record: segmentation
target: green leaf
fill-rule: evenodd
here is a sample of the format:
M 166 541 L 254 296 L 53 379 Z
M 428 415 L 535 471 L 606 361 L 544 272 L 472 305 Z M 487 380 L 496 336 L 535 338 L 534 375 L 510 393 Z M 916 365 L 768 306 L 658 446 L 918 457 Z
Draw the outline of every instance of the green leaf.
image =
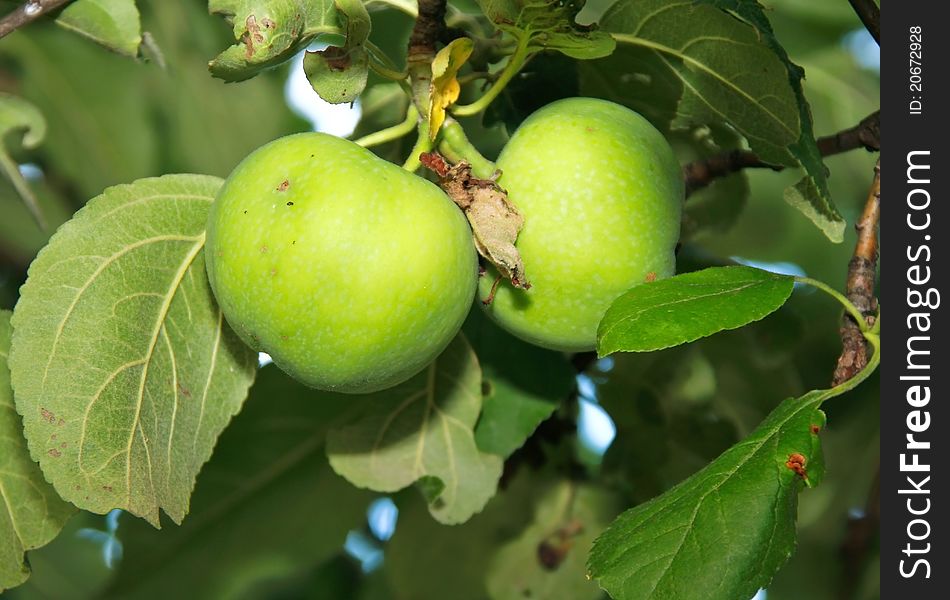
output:
M 500 29 L 518 37 L 525 35 L 531 37 L 527 48 L 531 53 L 546 50 L 555 50 L 576 59 L 585 60 L 606 57 L 614 51 L 616 43 L 610 35 L 604 32 L 579 26 L 576 22 L 576 15 L 584 7 L 585 0 L 565 0 L 561 1 L 539 0 L 477 0 L 484 14 Z
M 206 215 L 222 180 L 199 175 L 169 175 L 111 188 L 92 200 L 56 233 L 31 266 L 13 317 L 14 333 L 10 363 L 18 413 L 22 415 L 31 453 L 61 496 L 81 508 L 101 513 L 120 507 L 158 526 L 160 507 L 177 523 L 185 517 L 196 475 L 209 456 L 219 434 L 240 407 L 255 373 L 256 355 L 240 343 L 228 327 L 208 285 L 203 256 Z
M 54 539 L 76 509 L 62 501 L 45 479 L 37 464 L 31 459 L 24 440 L 21 419 L 15 410 L 7 360 L 12 332 L 9 311 L 0 311 L 0 592 L 23 583 L 31 572 L 24 559 L 24 552 L 43 546 Z
M 331 471 L 323 451 L 328 424 L 352 403 L 352 396 L 327 397 L 294 381 L 272 365 L 261 368 L 243 409 L 221 436 L 213 456 L 198 478 L 189 518 L 180 527 L 170 526 L 158 532 L 140 521 L 121 523 L 120 534 L 125 547 L 122 566 L 108 597 L 167 598 L 180 594 L 183 582 L 188 582 L 188 595 L 196 598 L 253 597 L 246 592 L 262 580 L 285 578 L 340 554 L 348 530 L 364 527 L 371 494 L 357 489 Z
M 607 11 L 599 23 L 602 28 L 611 33 L 625 51 L 618 59 L 624 68 L 607 79 L 619 78 L 622 85 L 647 99 L 655 95 L 666 104 L 667 115 L 675 109 L 674 128 L 687 128 L 698 125 L 728 123 L 746 138 L 755 152 L 766 162 L 793 166 L 797 164 L 787 148 L 801 136 L 799 109 L 786 66 L 762 40 L 755 28 L 714 7 L 689 0 L 620 0 Z M 656 88 L 649 95 L 644 88 Z
M 464 327 L 465 334 L 479 357 L 483 375 L 482 391 L 484 395 L 482 413 L 475 429 L 475 440 L 480 450 L 507 458 L 516 450 L 521 447 L 538 426 L 553 413 L 574 387 L 574 369 L 563 353 L 546 350 L 515 338 L 494 324 L 480 310 L 473 310 Z
M 426 491 L 438 490 L 437 498 L 429 498 L 430 513 L 440 522 L 454 524 L 463 522 L 482 509 L 495 492 L 502 468 L 501 457 L 481 452 L 476 445 L 473 430 L 481 408 L 481 372 L 475 354 L 463 336 L 458 336 L 430 366 L 408 381 L 393 388 L 365 396 L 357 402 L 343 424 L 331 430 L 326 445 L 332 468 L 355 485 L 383 492 L 395 492 L 423 478 Z M 432 485 L 434 479 L 441 483 L 441 489 Z
M 799 111 L 801 126 L 800 138 L 788 148 L 804 171 L 804 176 L 794 185 L 785 189 L 784 199 L 798 209 L 816 225 L 832 242 L 839 243 L 843 240 L 845 222 L 832 200 L 827 180 L 827 169 L 824 164 L 813 133 L 813 121 L 810 108 L 802 89 L 804 70 L 792 62 L 784 48 L 777 40 L 762 6 L 755 0 L 704 0 L 734 15 L 755 27 L 761 37 L 786 66 L 790 85 L 794 91 Z
M 0 169 L 13 186 L 34 219 L 41 228 L 45 228 L 45 220 L 36 197 L 20 171 L 16 163 L 7 152 L 6 143 L 8 136 L 19 135 L 18 145 L 25 149 L 35 148 L 43 141 L 46 131 L 46 122 L 39 110 L 32 104 L 16 96 L 0 93 Z
M 369 56 L 364 47 L 371 30 L 371 20 L 366 8 L 361 0 L 335 0 L 341 22 L 345 23 L 346 40 L 343 46 L 329 46 L 325 50 L 306 53 L 303 63 L 304 70 L 311 85 L 324 101 L 335 104 L 354 102 L 366 87 L 369 70 Z
M 347 34 L 333 0 L 209 0 L 209 11 L 225 18 L 233 27 L 233 35 L 236 43 L 212 60 L 209 67 L 214 76 L 230 82 L 242 81 L 250 78 L 262 71 L 282 64 L 307 47 L 317 36 L 326 35 L 335 40 L 341 40 Z
M 598 600 L 603 594 L 599 587 L 585 577 L 587 556 L 594 540 L 620 510 L 616 494 L 596 486 L 567 481 L 562 481 L 537 491 L 538 502 L 533 520 L 518 537 L 500 548 L 492 558 L 486 577 L 489 596 L 494 600 L 522 600 L 526 598 L 561 598 Z
M 135 58 L 142 42 L 142 35 L 139 12 L 134 0 L 78 0 L 65 7 L 56 19 L 57 24 L 89 39 L 117 53 Z
M 734 329 L 763 318 L 780 307 L 790 297 L 794 284 L 794 278 L 744 266 L 710 268 L 636 286 L 615 300 L 601 321 L 598 332 L 598 352 L 601 357 L 618 351 L 633 352 L 647 352 L 686 343 L 728 329 Z
M 846 391 L 840 388 L 813 391 L 800 398 L 790 398 L 781 403 L 749 437 L 728 450 L 699 472 L 657 498 L 623 513 L 595 542 L 589 558 L 589 573 L 614 598 L 643 600 L 670 598 L 681 600 L 731 600 L 752 597 L 758 589 L 766 587 L 777 569 L 787 560 L 795 548 L 795 526 L 798 494 L 804 486 L 818 485 L 825 468 L 816 428 L 824 427 L 825 417 L 819 406 L 825 400 Z M 805 457 L 803 475 L 799 475 L 787 464 L 794 453 Z

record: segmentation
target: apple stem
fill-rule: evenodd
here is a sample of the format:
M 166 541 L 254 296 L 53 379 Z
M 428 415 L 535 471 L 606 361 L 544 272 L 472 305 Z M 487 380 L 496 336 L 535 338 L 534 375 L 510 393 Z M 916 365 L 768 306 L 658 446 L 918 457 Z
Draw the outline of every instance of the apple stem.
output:
M 492 284 L 490 291 L 488 295 L 481 303 L 486 306 L 490 305 L 493 301 L 496 294 L 498 288 L 503 278 L 501 275 L 498 275 Z
M 427 120 L 420 120 L 418 126 L 418 136 L 415 144 L 403 165 L 404 169 L 411 172 L 415 172 L 421 165 L 420 156 L 432 149 L 432 142 L 429 136 L 429 126 Z
M 419 114 L 415 106 L 410 104 L 405 118 L 401 123 L 366 135 L 353 141 L 360 146 L 368 148 L 398 139 L 410 133 L 417 127 Z
M 439 152 L 454 164 L 464 160 L 471 164 L 474 175 L 482 179 L 491 179 L 496 172 L 496 165 L 481 154 L 469 140 L 459 122 L 448 116 L 441 129 L 441 141 L 439 145 Z

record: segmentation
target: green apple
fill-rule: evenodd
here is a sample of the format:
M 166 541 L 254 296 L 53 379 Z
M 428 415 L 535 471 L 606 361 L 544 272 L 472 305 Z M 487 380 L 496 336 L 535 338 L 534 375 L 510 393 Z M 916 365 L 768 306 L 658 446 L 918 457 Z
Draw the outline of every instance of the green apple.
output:
M 675 264 L 674 250 L 679 236 L 684 187 L 680 166 L 665 138 L 642 116 L 616 103 L 590 98 L 570 98 L 549 104 L 526 119 L 501 152 L 497 164 L 502 173 L 499 182 L 526 220 L 516 242 L 524 263 L 525 274 L 532 287 L 522 291 L 503 281 L 486 310 L 501 326 L 522 339 L 546 348 L 568 351 L 582 351 L 594 349 L 599 322 L 614 299 L 641 282 L 673 275 Z M 496 275 L 491 269 L 480 281 L 479 297 L 486 299 Z
M 221 189 L 210 211 L 207 232 L 207 267 L 211 286 L 229 324 L 251 347 L 269 353 L 277 366 L 312 388 L 363 394 L 393 386 L 413 376 L 434 359 L 456 335 L 471 306 L 477 283 L 477 261 L 469 227 L 463 214 L 437 186 L 382 159 L 351 142 L 317 132 L 281 138 L 254 151 L 235 168 Z

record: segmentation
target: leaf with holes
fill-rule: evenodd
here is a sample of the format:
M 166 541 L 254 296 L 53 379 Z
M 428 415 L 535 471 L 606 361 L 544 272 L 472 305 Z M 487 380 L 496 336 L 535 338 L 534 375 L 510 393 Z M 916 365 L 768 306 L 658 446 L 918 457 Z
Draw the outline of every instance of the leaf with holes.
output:
M 14 332 L 10 361 L 17 410 L 22 416 L 31 453 L 59 494 L 81 508 L 100 513 L 120 507 L 158 526 L 160 507 L 177 523 L 185 517 L 197 473 L 210 456 L 218 435 L 241 406 L 255 373 L 256 357 L 230 330 L 214 300 L 206 276 L 203 254 L 207 213 L 222 180 L 200 175 L 167 175 L 107 189 L 62 226 L 32 264 L 13 317 Z
M 783 305 L 790 295 L 794 286 L 795 278 L 745 266 L 712 267 L 636 286 L 615 300 L 607 311 L 598 328 L 598 355 L 603 356 L 619 351 L 630 352 L 646 352 L 670 347 L 689 342 L 728 329 L 734 329 L 763 318 Z
M 241 81 L 251 78 L 260 72 L 283 64 L 305 48 L 318 36 L 326 36 L 328 41 L 343 43 L 346 31 L 333 0 L 209 0 L 209 12 L 222 16 L 233 26 L 233 36 L 237 42 L 208 63 L 212 75 L 230 82 Z
M 429 503 L 430 511 L 437 520 L 447 524 L 461 523 L 480 511 L 495 492 L 502 468 L 502 458 L 481 452 L 476 445 L 473 430 L 481 409 L 481 372 L 475 355 L 465 338 L 460 334 L 430 366 L 403 384 L 361 398 L 342 424 L 328 434 L 327 450 L 332 468 L 355 485 L 383 492 L 393 492 L 418 482 Z
M 37 464 L 31 459 L 24 440 L 21 419 L 15 411 L 7 361 L 12 331 L 9 311 L 0 311 L 0 592 L 23 583 L 31 572 L 24 559 L 24 552 L 43 546 L 57 535 L 70 516 L 75 513 L 75 508 L 60 499 L 54 490 L 45 480 Z
M 79 0 L 72 3 L 62 10 L 56 19 L 57 24 L 89 39 L 117 53 L 136 58 L 143 38 L 141 28 L 139 11 L 134 0 Z

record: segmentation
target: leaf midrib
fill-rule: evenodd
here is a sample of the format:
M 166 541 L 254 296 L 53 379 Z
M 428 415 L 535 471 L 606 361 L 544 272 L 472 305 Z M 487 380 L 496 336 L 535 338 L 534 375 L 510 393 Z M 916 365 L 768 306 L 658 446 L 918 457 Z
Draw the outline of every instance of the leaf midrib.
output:
M 714 78 L 726 87 L 758 108 L 790 135 L 792 139 L 797 140 L 800 134 L 793 130 L 780 118 L 764 105 L 760 103 L 758 99 L 751 96 L 731 81 L 723 77 L 716 71 L 705 64 L 682 52 L 668 46 L 629 34 L 619 33 L 610 33 L 617 41 L 647 48 L 660 53 L 665 53 L 691 65 Z M 671 69 L 678 79 L 687 83 L 682 75 L 675 69 Z M 696 93 L 701 99 L 702 95 Z
M 814 409 L 823 402 L 832 390 L 822 390 L 822 393 L 816 394 L 815 398 L 810 401 L 801 403 L 797 409 L 789 414 L 782 422 L 777 424 L 771 432 L 760 440 L 735 467 L 723 475 L 722 479 L 709 489 L 697 500 L 694 510 L 685 526 L 683 526 L 684 532 L 675 550 L 668 556 L 669 560 L 667 567 L 665 568 L 653 587 L 654 592 L 670 571 L 670 566 L 681 550 L 694 524 L 699 511 L 705 501 L 712 493 L 717 491 L 724 485 L 771 440 L 780 433 L 786 424 L 804 411 Z M 649 518 L 654 519 L 663 512 L 671 508 L 672 502 L 662 507 Z M 633 551 L 632 546 L 617 556 L 618 560 Z M 632 575 L 624 576 L 624 581 L 628 580 Z
M 772 283 L 768 280 L 756 280 L 739 287 L 735 287 L 728 290 L 693 296 L 687 298 L 650 306 L 639 310 L 635 313 L 626 315 L 612 324 L 611 326 L 605 329 L 601 338 L 607 338 L 616 327 L 629 321 L 639 319 L 646 312 L 660 308 L 673 306 L 679 304 L 711 298 L 716 296 L 733 294 L 752 287 L 766 283 Z

